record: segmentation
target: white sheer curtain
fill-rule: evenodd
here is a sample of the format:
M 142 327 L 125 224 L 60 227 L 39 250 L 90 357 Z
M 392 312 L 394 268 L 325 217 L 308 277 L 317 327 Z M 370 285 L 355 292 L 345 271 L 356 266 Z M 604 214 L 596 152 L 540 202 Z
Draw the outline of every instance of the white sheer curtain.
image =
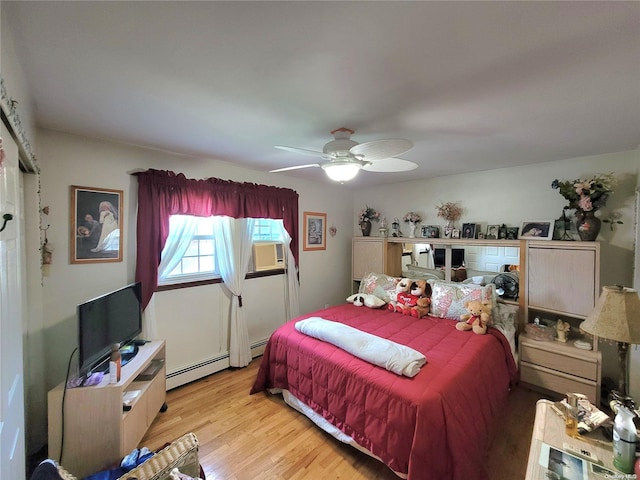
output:
M 180 262 L 191 242 L 192 238 L 196 232 L 200 219 L 200 217 L 184 215 L 172 215 L 170 218 L 170 224 L 169 235 L 162 251 L 161 260 L 158 270 L 158 278 L 160 282 L 165 279 L 167 275 L 171 273 Z
M 174 215 L 170 217 L 170 232 L 163 250 L 160 264 L 158 268 L 158 275 L 159 281 L 165 280 L 166 275 L 171 273 L 180 261 L 190 244 L 192 238 L 196 231 L 198 226 L 199 218 L 194 216 L 182 215 Z M 155 292 L 143 313 L 143 330 L 142 334 L 144 339 L 158 339 L 157 324 L 157 318 L 155 306 Z
M 220 273 L 226 287 L 232 293 L 230 313 L 230 365 L 234 367 L 243 367 L 248 365 L 252 359 L 247 327 L 242 306 L 242 293 L 245 277 L 247 273 L 252 249 L 252 239 L 255 222 L 254 218 L 236 219 L 228 217 L 214 216 L 215 248 Z
M 287 256 L 286 263 L 287 267 L 286 274 L 286 289 L 284 293 L 285 297 L 285 307 L 287 319 L 290 320 L 300 315 L 299 302 L 299 284 L 297 272 L 295 265 L 295 260 L 290 247 L 291 238 L 284 226 L 283 220 L 278 220 L 277 223 L 280 228 L 278 233 L 280 238 L 279 239 L 284 245 Z

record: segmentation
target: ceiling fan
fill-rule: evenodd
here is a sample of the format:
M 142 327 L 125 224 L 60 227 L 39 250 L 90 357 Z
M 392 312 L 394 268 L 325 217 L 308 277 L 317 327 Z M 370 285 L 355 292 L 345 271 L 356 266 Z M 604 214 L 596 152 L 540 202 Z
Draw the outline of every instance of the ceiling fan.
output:
M 349 138 L 355 131 L 343 127 L 330 132 L 335 138 L 324 146 L 322 151 L 318 151 L 286 146 L 276 145 L 275 148 L 301 154 L 321 157 L 327 162 L 292 166 L 273 170 L 269 172 L 279 172 L 312 167 L 321 167 L 332 180 L 342 182 L 353 179 L 361 169 L 367 171 L 383 173 L 407 171 L 415 169 L 418 165 L 413 162 L 394 157 L 409 150 L 413 145 L 411 141 L 403 139 L 386 139 L 360 143 L 354 141 Z

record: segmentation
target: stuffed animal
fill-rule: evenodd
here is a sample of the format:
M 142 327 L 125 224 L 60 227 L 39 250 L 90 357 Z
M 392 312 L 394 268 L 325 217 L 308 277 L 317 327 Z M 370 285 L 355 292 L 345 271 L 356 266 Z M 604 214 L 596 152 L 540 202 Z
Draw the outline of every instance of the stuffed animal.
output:
M 409 294 L 411 286 L 412 281 L 407 278 L 398 278 L 395 289 L 390 296 L 390 300 L 388 303 L 387 308 L 391 311 L 396 312 L 402 312 L 401 308 L 397 308 L 399 304 L 403 303 L 403 299 L 404 295 Z
M 350 296 L 345 300 L 350 303 L 351 303 L 355 306 L 365 306 L 371 308 L 378 308 L 384 306 L 386 302 L 384 300 L 380 299 L 374 295 L 370 294 L 362 294 L 358 293 Z
M 416 294 L 420 297 L 417 300 L 416 304 L 411 311 L 411 315 L 417 318 L 421 318 L 429 313 L 431 302 L 432 289 L 430 284 L 425 280 L 418 280 L 414 283 L 416 284 L 416 289 L 410 292 Z
M 466 303 L 465 308 L 469 312 L 460 316 L 461 321 L 456 324 L 456 328 L 461 331 L 472 330 L 477 334 L 485 334 L 488 326 L 491 322 L 491 303 L 487 301 L 472 300 Z

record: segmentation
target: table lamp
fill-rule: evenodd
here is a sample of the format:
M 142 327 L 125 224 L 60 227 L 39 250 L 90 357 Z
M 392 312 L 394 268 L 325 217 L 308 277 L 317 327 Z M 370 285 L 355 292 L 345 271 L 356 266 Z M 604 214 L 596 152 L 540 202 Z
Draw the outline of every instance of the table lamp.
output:
M 640 344 L 640 299 L 636 290 L 621 286 L 603 286 L 603 291 L 590 315 L 581 323 L 580 329 L 590 334 L 618 342 L 619 379 L 618 384 L 618 393 L 626 397 L 627 359 L 629 344 Z

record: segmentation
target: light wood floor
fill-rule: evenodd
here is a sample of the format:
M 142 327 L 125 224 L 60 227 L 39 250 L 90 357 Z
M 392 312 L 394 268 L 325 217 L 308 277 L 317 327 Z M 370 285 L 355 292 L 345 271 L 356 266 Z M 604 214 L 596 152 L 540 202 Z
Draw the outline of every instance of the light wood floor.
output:
M 187 432 L 195 432 L 200 444 L 200 460 L 208 480 L 299 479 L 329 480 L 336 479 L 398 479 L 395 475 L 382 463 L 336 440 L 316 427 L 311 421 L 285 404 L 281 396 L 262 393 L 249 395 L 260 361 L 257 357 L 247 368 L 226 370 L 168 392 L 167 397 L 168 410 L 158 415 L 140 445 L 155 449 Z M 490 480 L 515 480 L 524 478 L 535 411 L 535 402 L 543 395 L 518 386 L 510 394 L 503 416 L 503 421 L 491 445 L 487 463 Z

